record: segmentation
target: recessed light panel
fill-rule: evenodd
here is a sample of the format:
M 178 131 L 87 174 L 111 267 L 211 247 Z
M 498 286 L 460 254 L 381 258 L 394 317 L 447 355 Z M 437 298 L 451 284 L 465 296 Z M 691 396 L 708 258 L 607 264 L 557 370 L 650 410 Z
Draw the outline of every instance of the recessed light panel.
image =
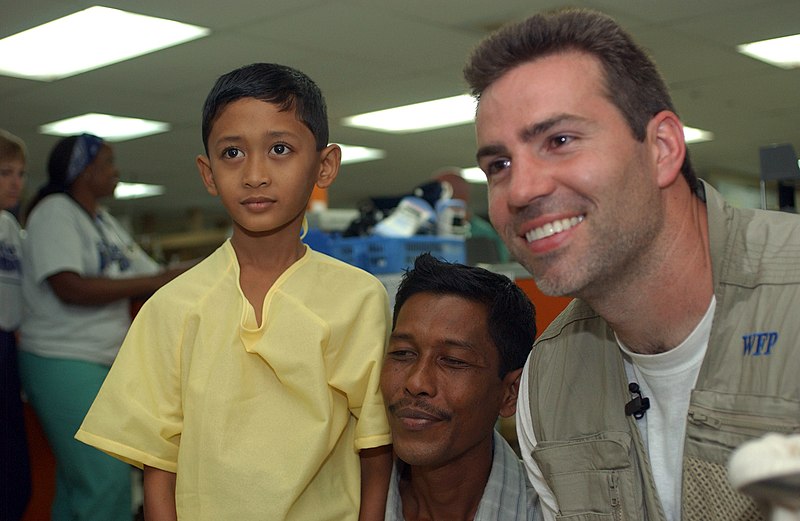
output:
M 737 50 L 741 53 L 770 64 L 786 69 L 791 69 L 800 67 L 800 34 L 782 37 L 744 44 L 737 46 Z
M 487 179 L 485 173 L 478 167 L 471 167 L 469 168 L 463 168 L 461 171 L 461 176 L 466 180 L 471 183 L 480 184 L 487 184 Z
M 0 40 L 0 74 L 42 81 L 50 81 L 71 76 L 190 41 L 207 35 L 210 31 L 206 28 L 105 7 L 95 6 Z
M 115 199 L 121 200 L 124 199 L 132 199 L 143 198 L 161 195 L 165 192 L 164 186 L 144 183 L 134 183 L 118 182 L 114 194 Z
M 340 144 L 339 145 L 342 151 L 342 155 L 341 164 L 350 164 L 375 160 L 384 158 L 386 154 L 384 150 L 360 146 Z
M 476 107 L 476 99 L 468 94 L 402 106 L 348 117 L 342 120 L 343 125 L 392 133 L 409 133 L 453 126 L 474 122 Z
M 86 132 L 100 137 L 109 142 L 118 142 L 165 132 L 170 129 L 170 125 L 164 122 L 94 113 L 89 113 L 83 115 L 46 124 L 39 127 L 39 132 L 43 134 L 62 136 L 67 136 L 79 134 Z
M 684 126 L 683 130 L 685 142 L 688 144 L 691 143 L 696 143 L 710 141 L 714 139 L 714 135 L 712 132 L 704 130 L 686 126 Z

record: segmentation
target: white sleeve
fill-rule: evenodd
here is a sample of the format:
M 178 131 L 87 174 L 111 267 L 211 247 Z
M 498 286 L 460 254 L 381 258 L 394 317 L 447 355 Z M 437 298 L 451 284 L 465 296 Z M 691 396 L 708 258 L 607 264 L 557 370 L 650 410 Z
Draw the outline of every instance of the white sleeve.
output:
M 22 310 L 21 278 L 21 239 L 19 227 L 15 219 L 10 213 L 0 209 L 0 304 L 0 330 L 11 331 L 18 329 L 20 323 Z
M 96 276 L 97 267 L 87 263 L 87 259 L 96 251 L 96 245 L 81 224 L 81 219 L 87 219 L 78 213 L 79 209 L 69 206 L 74 204 L 56 195 L 51 195 L 42 201 L 31 214 L 27 224 L 25 264 L 36 284 L 41 283 L 50 276 L 62 272 L 75 272 L 82 276 Z
M 532 425 L 529 402 L 528 389 L 528 378 L 529 366 L 531 357 L 529 356 L 522 373 L 516 415 L 516 425 L 518 440 L 523 461 L 529 480 L 538 494 L 544 521 L 554 521 L 558 509 L 554 495 L 545 481 L 541 471 L 532 456 L 532 452 L 536 445 L 536 440 Z

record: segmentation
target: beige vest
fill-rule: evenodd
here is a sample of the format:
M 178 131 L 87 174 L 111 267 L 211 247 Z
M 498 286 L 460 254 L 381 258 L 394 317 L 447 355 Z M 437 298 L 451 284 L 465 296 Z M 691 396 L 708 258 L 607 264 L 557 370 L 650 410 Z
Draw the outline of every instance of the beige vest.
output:
M 783 214 L 730 209 L 713 189 L 706 187 L 716 306 L 709 346 L 690 402 L 683 459 L 682 514 L 683 521 L 738 521 L 763 519 L 755 504 L 729 487 L 726 472 L 727 459 L 734 448 L 767 432 L 800 432 L 800 217 Z M 647 454 L 633 417 L 624 415 L 624 405 L 631 397 L 620 351 L 608 326 L 585 302 L 574 301 L 538 339 L 532 355 L 529 376 L 530 406 L 537 446 L 532 453 L 557 501 L 561 516 L 576 521 L 603 520 L 665 520 L 656 491 Z

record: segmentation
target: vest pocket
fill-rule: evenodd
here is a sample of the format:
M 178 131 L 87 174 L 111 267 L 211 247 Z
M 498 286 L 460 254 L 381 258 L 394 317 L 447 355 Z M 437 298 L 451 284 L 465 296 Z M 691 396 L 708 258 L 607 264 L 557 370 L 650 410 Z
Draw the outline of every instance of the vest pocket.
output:
M 642 499 L 634 485 L 634 468 L 631 462 L 631 436 L 624 432 L 604 432 L 588 437 L 563 441 L 543 441 L 538 443 L 532 454 L 555 497 L 559 508 L 557 519 L 583 521 L 606 520 L 618 521 L 639 519 Z
M 689 408 L 683 469 L 684 520 L 764 519 L 752 500 L 736 491 L 730 486 L 727 476 L 727 462 L 732 451 L 744 442 L 758 438 L 769 432 L 785 433 L 800 432 L 800 403 L 777 397 L 726 394 L 709 391 L 693 391 Z

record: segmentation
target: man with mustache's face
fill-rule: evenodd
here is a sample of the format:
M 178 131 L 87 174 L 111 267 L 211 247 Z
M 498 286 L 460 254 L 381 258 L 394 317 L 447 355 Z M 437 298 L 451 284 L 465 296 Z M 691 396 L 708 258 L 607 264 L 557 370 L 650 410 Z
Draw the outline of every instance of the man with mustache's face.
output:
M 405 277 L 397 295 L 393 328 L 381 377 L 381 384 L 397 457 L 387 508 L 387 519 L 398 520 L 455 518 L 478 519 L 490 512 L 495 520 L 498 509 L 508 509 L 508 519 L 525 519 L 533 510 L 535 495 L 529 496 L 519 461 L 509 446 L 494 429 L 498 416 L 507 417 L 514 415 L 520 374 L 535 335 L 533 307 L 521 291 L 505 277 L 480 269 L 440 262 L 424 255 Z

